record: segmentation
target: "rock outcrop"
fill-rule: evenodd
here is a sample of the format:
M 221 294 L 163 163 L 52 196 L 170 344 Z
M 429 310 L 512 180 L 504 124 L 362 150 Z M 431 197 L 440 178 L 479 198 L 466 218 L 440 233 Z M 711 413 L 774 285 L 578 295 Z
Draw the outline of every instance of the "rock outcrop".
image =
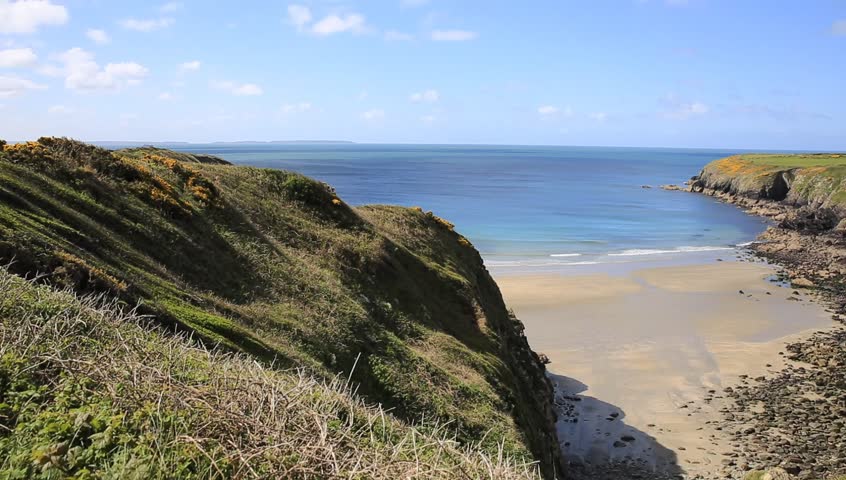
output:
M 754 469 L 744 479 L 819 479 L 846 474 L 846 352 L 846 328 L 834 327 L 787 346 L 785 356 L 792 361 L 785 369 L 771 376 L 744 380 L 742 384 L 725 391 L 737 407 L 727 412 L 723 427 L 734 435 L 736 459 L 733 472 L 739 477 L 745 469 Z M 750 248 L 756 254 L 782 266 L 780 277 L 794 288 L 812 289 L 819 298 L 830 305 L 835 321 L 842 323 L 846 309 L 846 238 L 844 234 L 846 187 L 843 183 L 841 156 L 837 155 L 781 156 L 767 164 L 767 156 L 737 156 L 712 162 L 690 181 L 690 191 L 711 195 L 744 208 L 751 213 L 769 217 L 774 222 Z

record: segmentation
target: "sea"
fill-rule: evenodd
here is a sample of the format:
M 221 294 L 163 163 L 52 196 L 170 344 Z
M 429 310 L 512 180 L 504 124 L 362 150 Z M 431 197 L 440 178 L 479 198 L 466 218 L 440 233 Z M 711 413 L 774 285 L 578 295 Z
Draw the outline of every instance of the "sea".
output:
M 425 145 L 353 144 L 216 143 L 210 144 L 157 144 L 173 150 L 214 154 L 239 165 L 295 171 L 331 184 L 343 200 L 352 205 L 391 204 L 421 207 L 451 221 L 478 249 L 489 267 L 505 270 L 512 268 L 556 268 L 682 258 L 704 252 L 729 255 L 736 247 L 750 243 L 766 226 L 766 222 L 707 196 L 660 189 L 663 184 L 681 185 L 710 161 L 740 152 L 734 150 L 547 146 Z

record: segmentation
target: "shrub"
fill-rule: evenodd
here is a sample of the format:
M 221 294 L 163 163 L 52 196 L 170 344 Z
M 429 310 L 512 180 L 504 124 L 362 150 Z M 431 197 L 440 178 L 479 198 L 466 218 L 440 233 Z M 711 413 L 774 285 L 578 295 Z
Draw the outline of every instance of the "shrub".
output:
M 54 264 L 50 277 L 57 284 L 73 288 L 75 290 L 85 292 L 108 292 L 112 294 L 118 294 L 126 290 L 127 285 L 123 282 L 110 275 L 100 268 L 89 265 L 85 260 L 64 251 L 56 251 L 54 258 Z
M 377 480 L 400 478 L 437 479 L 443 478 L 538 479 L 537 465 L 514 460 L 501 450 L 489 456 L 474 446 L 462 447 L 446 435 L 442 426 L 428 422 L 420 429 L 409 426 L 378 407 L 369 406 L 355 396 L 353 387 L 344 379 L 323 381 L 303 371 L 280 371 L 260 365 L 249 357 L 204 349 L 187 338 L 149 327 L 145 320 L 95 298 L 77 299 L 69 293 L 38 287 L 0 270 L 0 426 L 0 478 L 54 479 L 135 478 L 237 479 L 248 478 L 367 478 Z
M 328 192 L 323 188 L 321 184 L 315 181 L 299 175 L 290 175 L 283 184 L 283 187 L 286 197 L 309 205 L 316 206 L 323 204 L 329 197 Z

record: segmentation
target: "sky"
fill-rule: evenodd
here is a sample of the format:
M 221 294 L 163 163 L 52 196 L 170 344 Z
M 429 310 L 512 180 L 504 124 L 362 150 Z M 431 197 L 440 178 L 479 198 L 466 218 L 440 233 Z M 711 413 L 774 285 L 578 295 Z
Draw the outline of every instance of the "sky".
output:
M 208 141 L 337 140 L 376 143 L 449 143 L 583 145 L 822 150 L 846 150 L 846 0 L 533 0 L 368 0 L 226 1 L 0 0 L 0 139 L 24 140 L 46 135 L 67 136 L 89 141 Z

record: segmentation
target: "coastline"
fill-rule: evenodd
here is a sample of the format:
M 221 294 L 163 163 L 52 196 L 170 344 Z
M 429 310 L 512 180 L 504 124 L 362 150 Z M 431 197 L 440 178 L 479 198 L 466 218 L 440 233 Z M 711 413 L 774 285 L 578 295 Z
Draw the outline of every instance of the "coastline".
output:
M 773 281 L 779 269 L 739 252 L 713 252 L 709 255 L 616 265 L 609 271 L 607 264 L 531 274 L 494 273 L 507 301 L 524 323 L 530 344 L 551 361 L 547 368 L 557 388 L 556 403 L 560 415 L 558 428 L 563 450 L 575 478 L 676 478 L 683 473 L 689 478 L 709 478 L 714 471 L 733 467 L 733 437 L 722 426 L 722 410 L 730 406 L 723 390 L 741 387 L 748 379 L 774 373 L 784 365 L 779 353 L 788 344 L 830 323 L 822 309 L 808 301 L 809 295 L 800 292 L 801 303 L 791 299 L 793 291 Z M 800 326 L 791 320 L 798 317 L 806 320 Z M 735 253 L 743 257 L 743 261 L 734 261 Z
M 750 196 L 714 185 L 694 176 L 689 191 L 712 196 L 724 202 L 736 205 L 749 213 L 770 218 L 776 222 L 761 234 L 751 249 L 757 256 L 782 267 L 785 279 L 794 285 L 813 289 L 820 303 L 826 306 L 833 321 L 832 327 L 815 331 L 788 344 L 786 350 L 787 366 L 772 376 L 750 385 L 727 392 L 733 401 L 734 412 L 724 414 L 724 425 L 733 432 L 735 449 L 739 452 L 735 462 L 737 473 L 749 468 L 760 470 L 777 466 L 800 478 L 822 478 L 846 472 L 846 383 L 846 328 L 843 323 L 846 312 L 846 286 L 843 281 L 846 270 L 846 246 L 842 229 L 843 219 L 837 210 Z
M 549 360 L 548 370 L 555 383 L 562 449 L 575 479 L 654 478 L 756 478 L 768 471 L 781 471 L 793 478 L 819 480 L 846 473 L 846 326 L 846 214 L 826 200 L 799 199 L 791 192 L 784 198 L 770 198 L 775 189 L 767 187 L 762 193 L 733 191 L 735 183 L 709 185 L 708 177 L 692 177 L 687 191 L 703 193 L 766 220 L 769 226 L 735 256 L 734 252 L 658 252 L 647 261 L 578 262 L 576 258 L 564 258 L 556 265 L 493 265 L 494 273 L 507 300 L 524 322 L 531 345 Z M 617 314 L 648 331 L 655 330 L 656 314 L 638 316 L 638 311 L 656 306 L 647 287 L 663 289 L 665 297 L 695 290 L 724 295 L 727 301 L 736 285 L 727 271 L 733 264 L 770 269 L 757 280 L 788 292 L 772 312 L 748 312 L 733 303 L 721 311 L 705 305 L 711 318 L 703 323 L 722 333 L 723 341 L 702 338 L 697 348 L 707 352 L 713 373 L 700 365 L 676 384 L 644 378 L 644 371 L 656 370 L 658 363 L 643 352 L 658 348 L 636 344 L 620 355 L 613 343 L 617 331 L 630 327 L 619 320 L 610 334 L 603 322 Z M 551 327 L 557 318 L 575 322 L 567 332 L 596 331 L 598 336 L 576 348 L 555 349 L 562 332 Z M 763 322 L 784 314 L 779 334 L 755 335 Z M 748 277 L 732 299 L 756 297 L 760 293 Z M 702 314 L 702 303 L 680 302 L 680 315 Z M 663 369 L 691 368 L 678 358 L 664 357 Z M 660 272 L 675 269 L 677 279 L 667 283 Z M 598 351 L 589 349 L 604 335 L 605 344 Z M 615 363 L 610 368 L 602 363 L 603 354 Z M 640 382 L 645 387 L 636 393 L 629 386 Z M 581 302 L 592 305 L 581 310 L 572 304 Z M 719 271 L 692 273 L 703 267 Z M 570 277 L 570 284 L 560 284 L 560 279 Z M 630 299 L 642 297 L 640 305 Z M 583 421 L 593 415 L 593 424 Z M 790 310 L 800 304 L 804 310 Z M 646 424 L 644 418 L 658 419 Z

